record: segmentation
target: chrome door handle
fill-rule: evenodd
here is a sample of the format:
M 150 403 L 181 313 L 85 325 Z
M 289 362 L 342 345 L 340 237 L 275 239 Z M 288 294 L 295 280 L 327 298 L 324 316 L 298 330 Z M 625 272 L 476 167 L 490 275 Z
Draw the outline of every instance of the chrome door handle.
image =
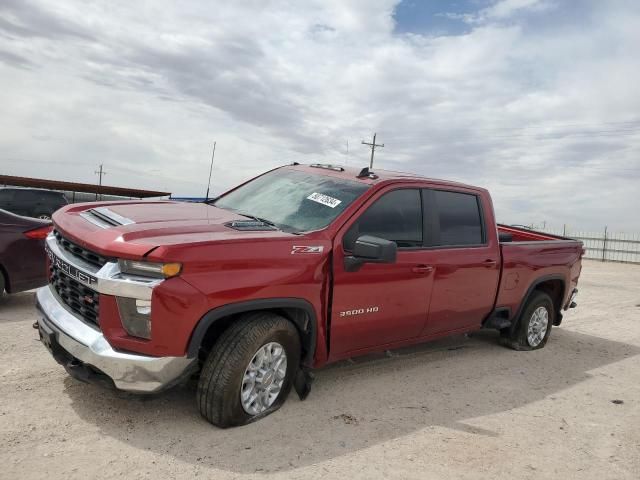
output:
M 483 266 L 484 266 L 487 268 L 495 267 L 497 265 L 497 261 L 495 260 L 488 259 L 483 262 Z

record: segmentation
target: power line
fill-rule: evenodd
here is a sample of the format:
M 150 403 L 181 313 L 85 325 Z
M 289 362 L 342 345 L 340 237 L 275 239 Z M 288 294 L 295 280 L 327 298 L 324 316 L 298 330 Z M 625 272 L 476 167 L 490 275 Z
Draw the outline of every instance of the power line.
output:
M 376 133 L 374 133 L 372 142 L 371 143 L 363 141 L 361 142 L 362 144 L 370 146 L 371 150 L 371 155 L 370 164 L 369 168 L 372 169 L 373 167 L 374 155 L 376 146 L 377 147 L 384 147 L 384 144 L 376 144 Z
M 523 132 L 508 134 L 495 134 L 485 135 L 481 132 L 486 131 L 480 128 L 466 129 L 469 134 L 477 133 L 481 135 L 481 139 L 512 139 L 521 138 L 525 139 L 530 138 L 544 140 L 551 140 L 562 139 L 566 137 L 582 137 L 586 136 L 591 137 L 624 137 L 637 135 L 640 131 L 640 126 L 634 128 L 599 130 L 560 131 L 538 132 Z M 406 141 L 415 138 L 411 136 L 403 136 L 402 139 Z M 449 133 L 456 130 L 454 127 L 446 131 Z M 465 131 L 465 129 L 459 128 L 460 132 Z
M 149 177 L 153 177 L 167 181 L 175 181 L 175 177 L 166 176 L 156 173 L 152 170 L 137 170 L 113 164 L 111 164 L 110 169 L 112 169 L 111 175 L 114 169 L 119 172 L 126 172 L 146 178 Z M 26 163 L 31 164 L 51 164 L 53 160 L 33 160 L 3 159 L 2 163 L 17 163 L 22 165 Z M 55 161 L 55 165 L 88 166 L 86 162 Z M 181 179 L 180 183 L 187 183 L 195 185 L 201 185 L 201 183 L 194 181 Z M 103 172 L 104 176 L 107 172 Z M 99 173 L 97 170 L 95 174 Z
M 588 123 L 557 124 L 549 124 L 527 125 L 512 127 L 475 127 L 476 130 L 491 131 L 505 131 L 537 129 L 542 129 L 547 128 L 551 129 L 570 128 L 600 128 L 603 126 L 640 126 L 640 119 L 624 121 L 607 121 Z

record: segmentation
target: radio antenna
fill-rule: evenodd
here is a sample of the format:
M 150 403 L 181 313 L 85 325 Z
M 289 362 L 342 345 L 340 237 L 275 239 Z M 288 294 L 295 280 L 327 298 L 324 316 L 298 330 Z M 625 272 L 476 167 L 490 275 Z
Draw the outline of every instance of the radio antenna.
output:
M 208 183 L 205 202 L 206 201 L 208 201 L 209 197 L 210 188 L 212 172 L 213 164 L 215 153 L 216 145 L 216 141 L 214 141 L 212 154 L 210 168 Z

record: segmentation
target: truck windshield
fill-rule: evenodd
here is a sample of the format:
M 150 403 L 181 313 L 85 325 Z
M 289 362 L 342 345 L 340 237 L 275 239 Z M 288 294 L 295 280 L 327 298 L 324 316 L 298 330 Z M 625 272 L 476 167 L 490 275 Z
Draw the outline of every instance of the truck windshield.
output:
M 358 197 L 367 189 L 369 185 L 334 177 L 291 170 L 278 169 L 261 176 L 210 203 L 216 206 L 272 223 L 281 230 L 306 231 L 318 230 L 327 226 Z

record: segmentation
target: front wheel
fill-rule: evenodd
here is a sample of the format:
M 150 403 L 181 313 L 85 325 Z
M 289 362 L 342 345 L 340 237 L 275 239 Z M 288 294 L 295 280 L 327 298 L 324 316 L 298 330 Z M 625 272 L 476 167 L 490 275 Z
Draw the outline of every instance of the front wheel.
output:
M 555 308 L 551 297 L 547 294 L 538 290 L 532 294 L 525 307 L 519 319 L 516 329 L 512 332 L 506 330 L 501 333 L 504 343 L 511 348 L 518 350 L 534 350 L 544 347 L 550 335 L 555 312 Z
M 252 422 L 277 410 L 284 402 L 292 386 L 292 381 L 300 363 L 300 340 L 296 328 L 285 318 L 269 312 L 259 312 L 246 315 L 226 330 L 214 345 L 205 362 L 198 382 L 197 397 L 200 412 L 211 423 L 222 428 L 241 425 Z

